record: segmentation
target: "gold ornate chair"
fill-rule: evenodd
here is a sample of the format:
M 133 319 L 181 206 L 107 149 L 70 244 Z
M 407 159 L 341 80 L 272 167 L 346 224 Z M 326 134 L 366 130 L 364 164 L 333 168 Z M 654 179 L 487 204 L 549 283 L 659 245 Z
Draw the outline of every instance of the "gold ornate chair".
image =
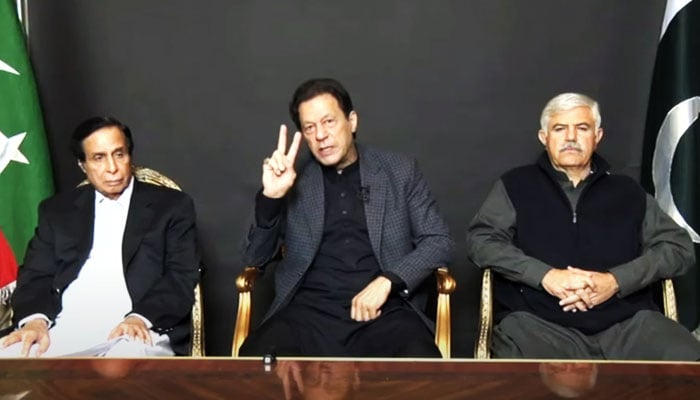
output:
M 4 331 L 6 329 L 10 328 L 12 324 L 12 318 L 13 314 L 11 306 L 9 304 L 0 303 L 0 331 Z
M 456 283 L 446 267 L 441 267 L 436 270 L 435 275 L 437 283 L 437 291 L 438 295 L 436 317 L 435 341 L 444 359 L 449 359 L 451 348 L 451 326 L 450 303 L 450 295 L 456 288 Z M 240 347 L 245 339 L 248 335 L 250 329 L 251 311 L 252 304 L 251 299 L 251 295 L 256 279 L 262 271 L 255 267 L 246 267 L 242 273 L 236 278 L 236 286 L 239 293 L 237 317 L 234 330 L 232 346 L 232 357 L 238 357 Z
M 490 268 L 483 269 L 481 295 L 479 326 L 477 340 L 474 350 L 474 357 L 477 359 L 489 359 L 491 355 L 490 351 L 492 327 L 493 323 L 493 273 Z M 671 279 L 665 279 L 661 282 L 662 292 L 662 299 L 664 310 L 664 314 L 671 320 L 678 321 L 675 293 L 673 283 Z
M 192 312 L 191 355 L 193 357 L 204 357 L 204 342 L 205 344 L 204 329 L 203 303 L 200 283 L 197 283 L 194 292 L 195 301 L 193 305 Z M 143 167 L 133 166 L 132 172 L 136 180 L 147 183 L 159 186 L 167 187 L 175 190 L 182 191 L 179 185 L 169 178 L 155 170 Z M 78 186 L 89 184 L 88 180 L 84 180 Z

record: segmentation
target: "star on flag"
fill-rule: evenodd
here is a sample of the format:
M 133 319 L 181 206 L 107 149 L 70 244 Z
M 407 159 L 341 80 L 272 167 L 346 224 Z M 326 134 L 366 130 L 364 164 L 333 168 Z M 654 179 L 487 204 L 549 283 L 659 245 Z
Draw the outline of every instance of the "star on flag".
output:
M 26 131 L 15 135 L 8 138 L 0 130 L 0 175 L 11 161 L 27 164 L 29 164 L 29 160 L 22 153 L 19 148 L 26 135 Z

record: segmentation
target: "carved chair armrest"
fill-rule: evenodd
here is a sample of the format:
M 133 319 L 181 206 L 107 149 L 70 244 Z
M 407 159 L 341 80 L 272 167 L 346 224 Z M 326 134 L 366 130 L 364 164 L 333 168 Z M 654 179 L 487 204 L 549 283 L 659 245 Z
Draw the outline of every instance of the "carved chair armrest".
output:
M 490 359 L 490 349 L 493 318 L 493 308 L 492 287 L 493 283 L 492 272 L 490 268 L 484 268 L 482 277 L 479 324 L 478 334 L 474 357 L 477 359 Z
M 662 291 L 663 299 L 664 313 L 666 317 L 675 321 L 678 322 L 678 314 L 677 309 L 675 292 L 673 283 L 672 279 L 664 279 L 662 282 Z
M 242 273 L 237 277 L 236 282 L 236 286 L 239 293 L 247 292 L 251 292 L 256 279 L 260 273 L 260 270 L 256 267 L 246 267 Z
M 232 357 L 238 357 L 239 348 L 248 335 L 250 327 L 251 309 L 251 294 L 256 278 L 260 275 L 260 270 L 255 267 L 246 267 L 242 273 L 236 278 L 236 285 L 238 292 L 238 308 L 232 344 Z
M 451 322 L 450 299 L 450 295 L 456 288 L 456 281 L 451 275 L 446 267 L 440 267 L 435 272 L 437 283 L 438 299 L 437 303 L 436 322 L 435 341 L 444 359 L 449 359 L 451 350 Z
M 203 313 L 203 303 L 201 283 L 197 283 L 194 290 L 195 301 L 192 310 L 191 324 L 192 328 L 192 334 L 191 343 L 192 341 L 191 354 L 192 357 L 203 357 L 205 354 L 204 318 Z

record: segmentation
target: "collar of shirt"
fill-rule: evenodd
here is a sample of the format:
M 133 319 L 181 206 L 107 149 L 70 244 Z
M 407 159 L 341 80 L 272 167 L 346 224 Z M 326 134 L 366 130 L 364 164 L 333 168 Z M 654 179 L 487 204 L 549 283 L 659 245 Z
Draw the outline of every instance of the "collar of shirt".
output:
M 108 198 L 101 193 L 96 190 L 95 193 L 95 206 L 96 210 L 101 204 L 106 204 L 105 201 L 112 201 L 112 204 L 117 204 L 121 206 L 124 210 L 128 210 L 130 204 L 130 200 L 133 192 L 134 180 L 135 178 L 132 176 L 128 185 L 121 195 L 116 200 L 112 200 Z
M 554 174 L 557 179 L 560 183 L 560 184 L 571 183 L 571 181 L 568 176 L 565 172 L 554 169 L 553 170 Z M 591 161 L 590 169 L 588 175 L 580 182 L 584 182 L 588 179 L 597 171 L 597 167 L 593 161 Z
M 359 157 L 356 161 L 342 169 L 337 169 L 333 167 L 322 166 L 323 175 L 332 182 L 338 182 L 345 179 L 343 177 L 351 177 L 358 173 L 359 173 Z

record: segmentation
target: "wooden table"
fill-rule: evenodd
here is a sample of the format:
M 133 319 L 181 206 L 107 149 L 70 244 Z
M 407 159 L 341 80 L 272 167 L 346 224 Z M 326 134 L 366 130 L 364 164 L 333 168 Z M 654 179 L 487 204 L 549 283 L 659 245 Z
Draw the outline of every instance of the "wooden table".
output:
M 62 359 L 40 360 L 0 360 L 0 400 L 21 399 L 95 399 L 99 400 L 150 399 L 342 399 L 488 399 L 555 399 L 565 395 L 586 399 L 636 399 L 668 399 L 673 400 L 700 399 L 700 363 L 663 363 L 517 362 L 460 360 L 438 361 L 404 360 L 384 360 L 280 359 L 267 367 L 258 359 L 235 360 L 226 358 L 170 359 Z

